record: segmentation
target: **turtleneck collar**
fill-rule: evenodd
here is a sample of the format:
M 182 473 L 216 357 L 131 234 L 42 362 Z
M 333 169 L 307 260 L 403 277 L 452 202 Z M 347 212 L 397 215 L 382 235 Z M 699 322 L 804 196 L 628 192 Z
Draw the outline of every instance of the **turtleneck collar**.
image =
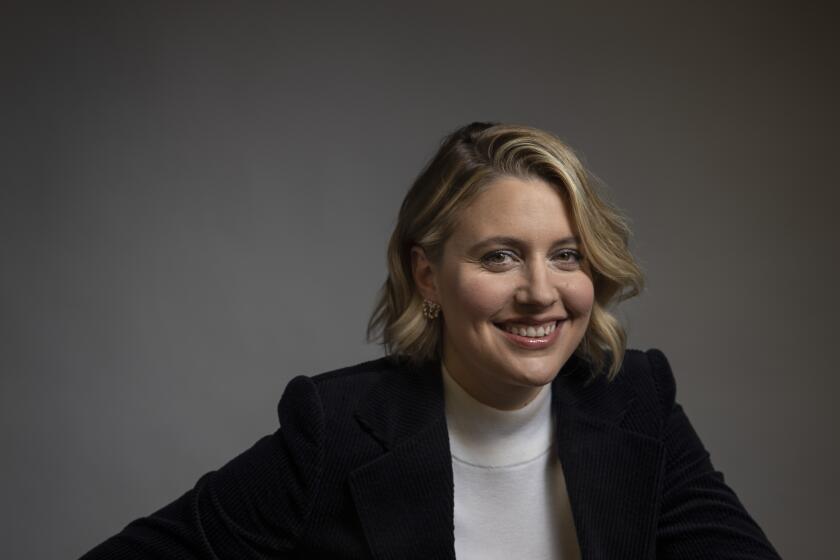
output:
M 482 467 L 507 467 L 530 461 L 544 454 L 551 448 L 553 440 L 553 424 L 551 414 L 551 392 L 550 385 L 543 386 L 537 396 L 521 409 L 509 411 L 496 409 L 479 402 L 462 388 L 441 363 L 446 417 L 452 455 L 460 461 Z

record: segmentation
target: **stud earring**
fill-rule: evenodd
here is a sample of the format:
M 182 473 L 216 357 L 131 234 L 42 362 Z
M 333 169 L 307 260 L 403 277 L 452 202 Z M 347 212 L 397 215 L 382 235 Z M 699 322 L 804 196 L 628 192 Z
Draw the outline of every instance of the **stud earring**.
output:
M 429 321 L 433 320 L 437 318 L 441 309 L 440 305 L 427 299 L 424 299 L 423 304 L 423 314 Z

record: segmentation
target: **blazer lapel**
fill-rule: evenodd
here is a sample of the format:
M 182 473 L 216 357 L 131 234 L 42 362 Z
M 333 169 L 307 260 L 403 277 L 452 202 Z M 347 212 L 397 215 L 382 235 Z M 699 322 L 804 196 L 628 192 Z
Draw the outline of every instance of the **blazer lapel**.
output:
M 664 446 L 654 438 L 622 427 L 621 421 L 629 403 L 625 392 L 617 390 L 601 376 L 588 385 L 589 373 L 574 357 L 552 384 L 552 400 L 557 426 L 558 455 L 562 465 L 583 560 L 622 559 L 641 559 L 653 556 L 658 497 L 664 460 Z
M 454 559 L 454 491 L 450 449 L 444 411 L 442 383 L 439 364 L 430 362 L 419 368 L 404 366 L 385 373 L 380 383 L 374 387 L 357 412 L 355 417 L 383 447 L 383 455 L 354 470 L 350 476 L 350 487 L 367 541 L 375 558 L 382 560 L 424 558 Z

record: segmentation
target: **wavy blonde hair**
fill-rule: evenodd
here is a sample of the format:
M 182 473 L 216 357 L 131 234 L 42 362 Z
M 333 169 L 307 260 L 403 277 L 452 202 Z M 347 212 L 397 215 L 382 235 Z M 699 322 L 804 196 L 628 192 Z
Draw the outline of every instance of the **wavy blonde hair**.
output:
M 571 148 L 554 135 L 535 128 L 510 124 L 472 123 L 455 131 L 445 138 L 439 150 L 418 176 L 403 201 L 387 252 L 388 277 L 381 288 L 367 328 L 368 340 L 382 343 L 387 354 L 407 358 L 414 362 L 440 358 L 442 346 L 442 321 L 426 321 L 422 311 L 422 299 L 414 283 L 410 253 L 413 246 L 421 246 L 431 262 L 440 262 L 444 243 L 454 230 L 460 211 L 494 180 L 507 175 L 523 179 L 539 178 L 554 186 L 563 197 L 580 238 L 582 252 L 589 263 L 595 296 L 589 326 L 575 353 L 592 364 L 594 372 L 601 372 L 608 365 L 607 376 L 611 380 L 620 369 L 626 346 L 626 334 L 619 322 L 607 309 L 616 302 L 638 295 L 643 285 L 642 272 L 628 249 L 630 231 L 623 215 L 597 193 L 593 176 L 585 169 Z

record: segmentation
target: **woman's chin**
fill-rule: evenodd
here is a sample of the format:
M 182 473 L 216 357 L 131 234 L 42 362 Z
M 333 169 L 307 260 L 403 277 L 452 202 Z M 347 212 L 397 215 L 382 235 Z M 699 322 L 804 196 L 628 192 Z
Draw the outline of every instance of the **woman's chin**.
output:
M 512 384 L 518 385 L 524 387 L 540 387 L 551 383 L 559 372 L 560 368 L 555 368 L 552 362 L 547 364 L 534 364 L 534 366 L 529 368 L 519 368 L 504 372 L 504 377 L 510 380 Z

